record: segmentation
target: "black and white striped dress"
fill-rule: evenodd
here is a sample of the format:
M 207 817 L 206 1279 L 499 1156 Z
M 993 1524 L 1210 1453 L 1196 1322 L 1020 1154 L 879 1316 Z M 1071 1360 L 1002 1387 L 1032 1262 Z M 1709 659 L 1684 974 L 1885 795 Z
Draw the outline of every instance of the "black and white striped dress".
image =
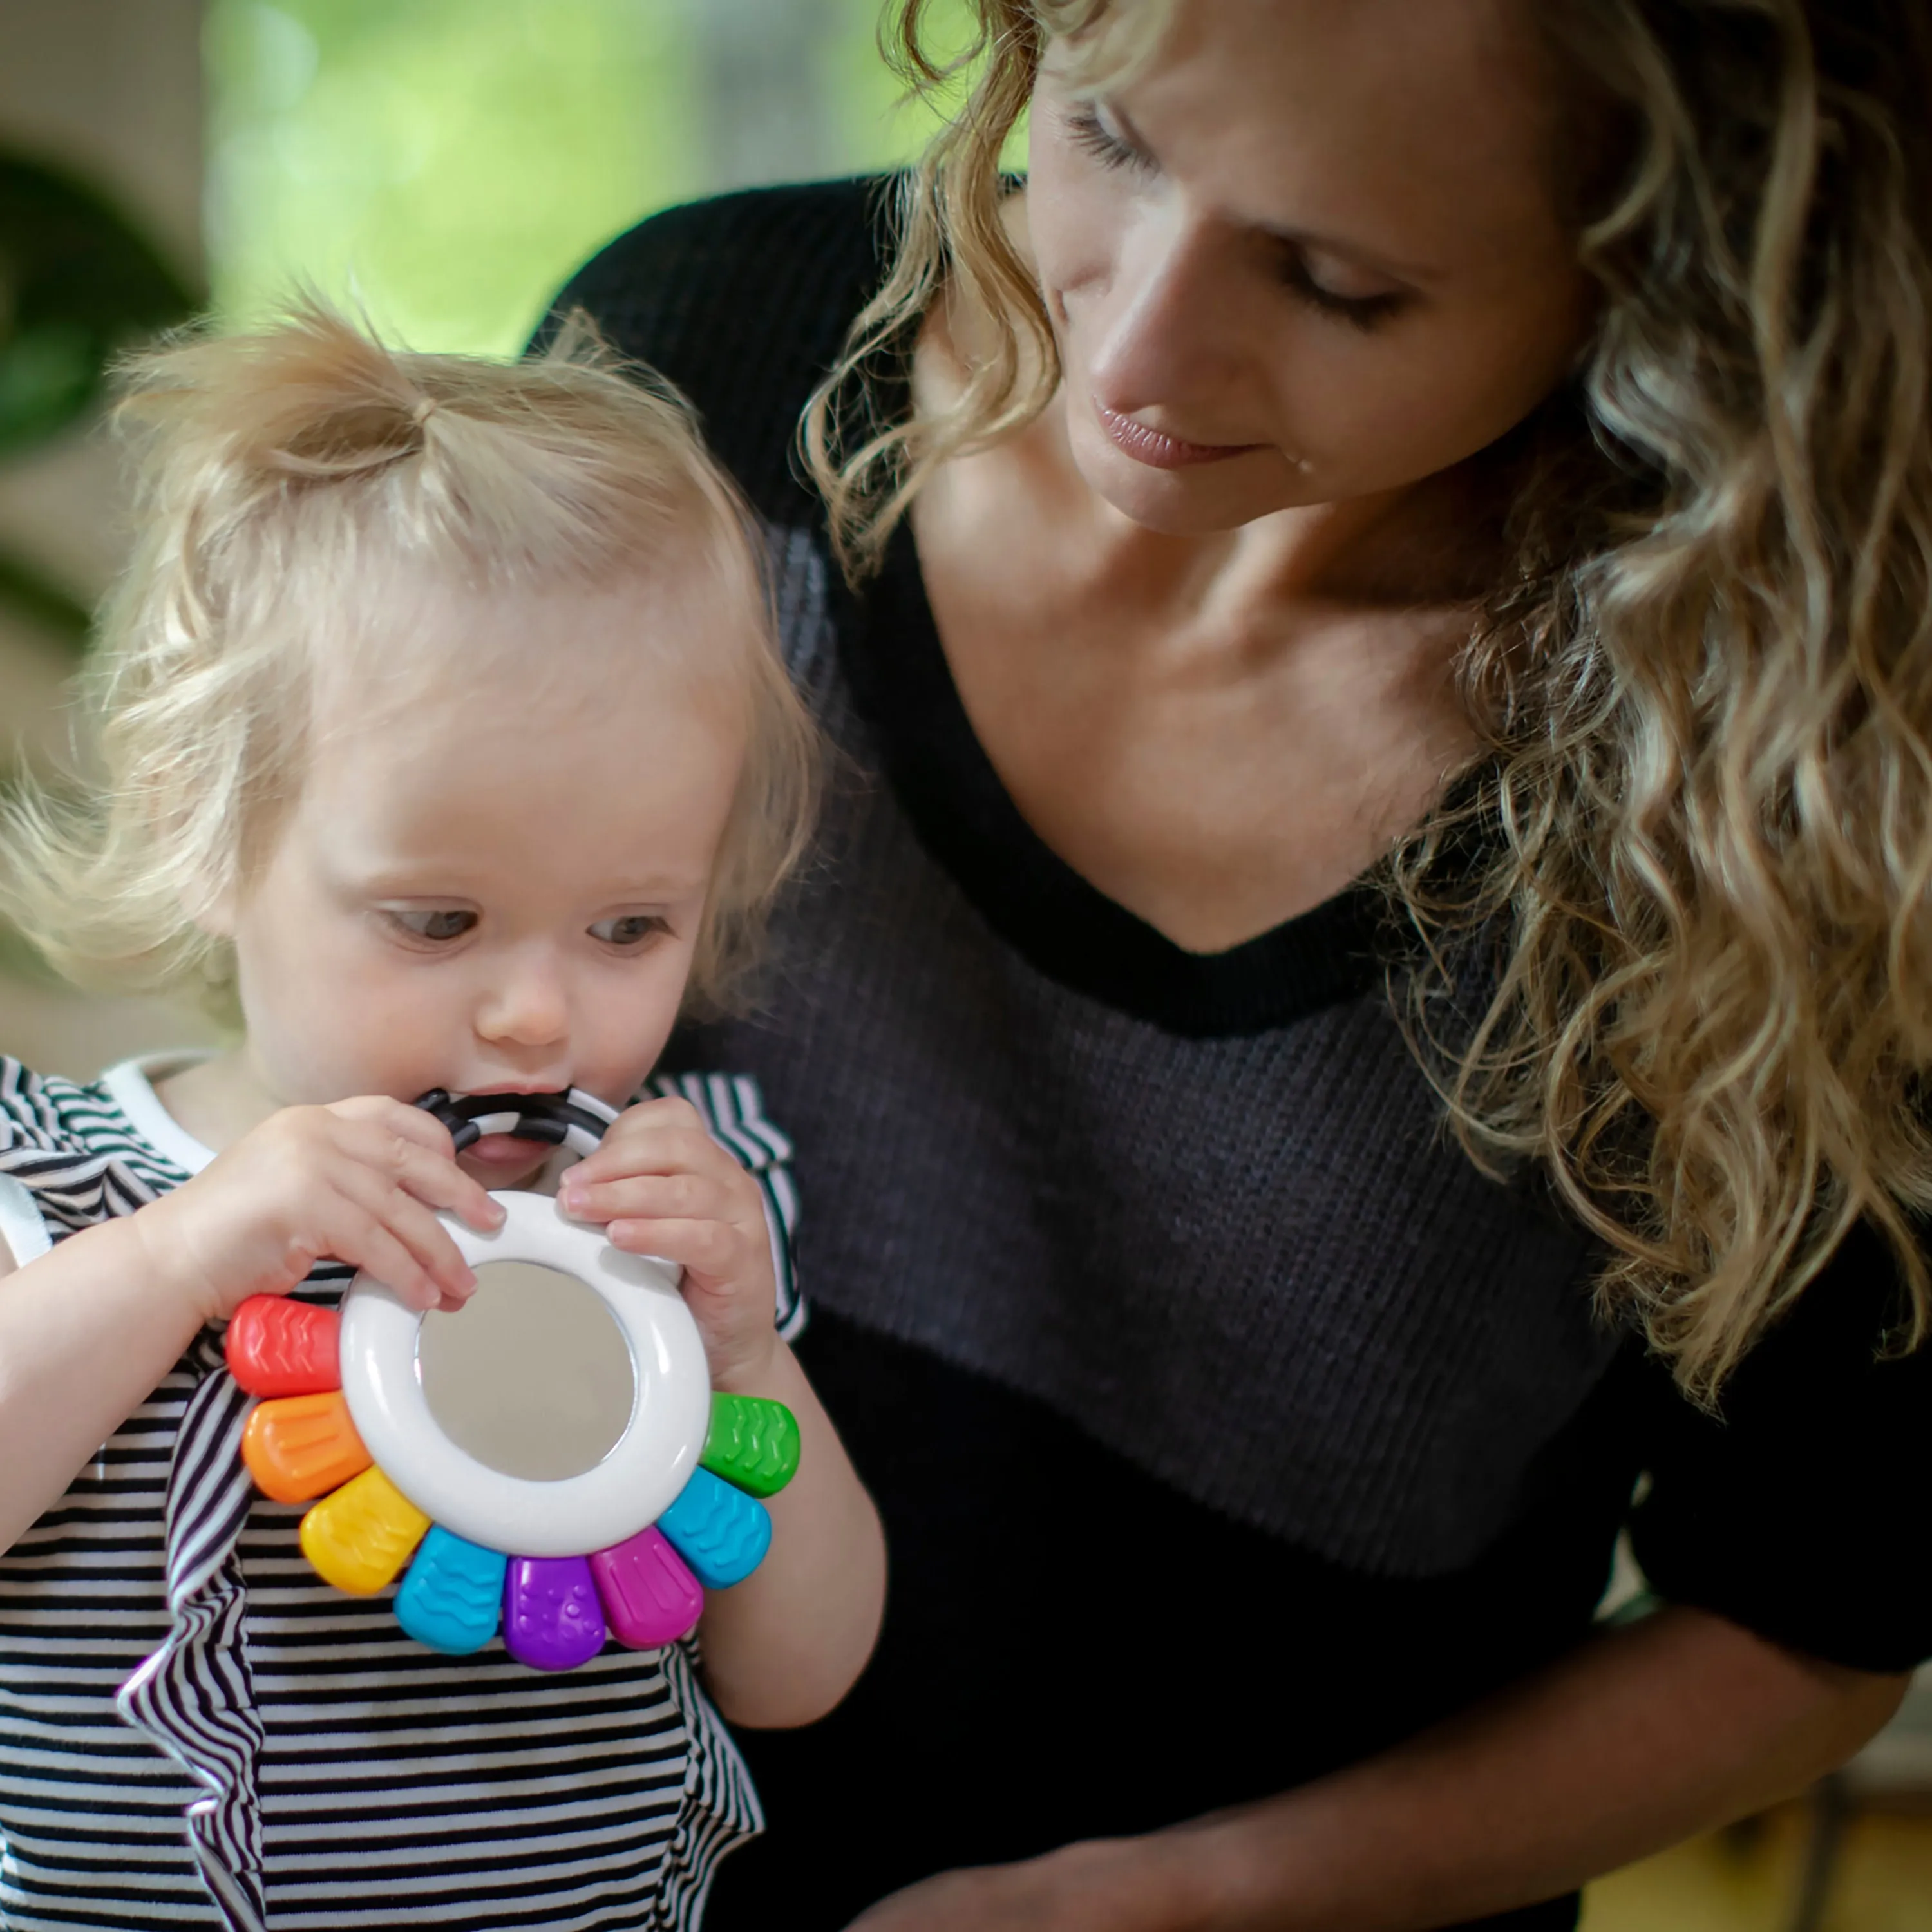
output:
M 638 1654 L 613 1646 L 577 1671 L 553 1676 L 519 1666 L 496 1642 L 474 1657 L 442 1657 L 403 1636 L 386 1597 L 353 1598 L 321 1583 L 298 1550 L 298 1509 L 255 1495 L 236 1453 L 247 1407 L 209 1329 L 0 1563 L 0 1923 L 11 1931 L 176 1926 L 340 1932 L 391 1927 L 688 1929 L 696 1925 L 718 1860 L 762 1826 L 756 1797 L 733 1744 L 696 1683 L 687 1646 Z M 0 1234 L 23 1264 L 69 1233 L 137 1207 L 188 1178 L 210 1158 L 160 1108 L 151 1083 L 162 1061 L 126 1063 L 88 1087 L 38 1076 L 0 1058 Z M 660 1086 L 688 1098 L 764 1189 L 778 1262 L 780 1326 L 789 1334 L 802 1323 L 788 1257 L 794 1212 L 784 1139 L 766 1122 L 749 1081 L 699 1075 Z M 297 1294 L 332 1306 L 346 1286 L 347 1270 L 325 1264 Z

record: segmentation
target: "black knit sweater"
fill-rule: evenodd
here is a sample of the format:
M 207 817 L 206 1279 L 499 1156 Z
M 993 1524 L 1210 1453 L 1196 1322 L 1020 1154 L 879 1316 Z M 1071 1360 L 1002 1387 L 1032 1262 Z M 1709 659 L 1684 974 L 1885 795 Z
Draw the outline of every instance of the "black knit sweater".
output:
M 1932 1358 L 1874 1361 L 1893 1281 L 1873 1241 L 1858 1235 L 1736 1379 L 1721 1424 L 1688 1407 L 1636 1347 L 1592 1318 L 1589 1245 L 1535 1198 L 1485 1182 L 1450 1144 L 1385 1002 L 1372 924 L 1352 893 L 1222 955 L 1186 954 L 1072 873 L 1026 826 L 970 733 L 926 604 L 909 535 L 862 598 L 840 587 L 791 450 L 800 408 L 880 271 L 876 184 L 849 183 L 748 194 L 656 217 L 597 256 L 562 297 L 682 387 L 772 533 L 784 644 L 796 675 L 848 757 L 815 867 L 782 909 L 766 1002 L 758 1015 L 680 1041 L 694 1064 L 751 1070 L 797 1147 L 805 1285 L 818 1312 L 801 1353 L 886 1516 L 893 1582 L 880 1653 L 848 1704 L 809 1731 L 743 1739 L 770 1814 L 770 1835 L 725 1869 L 712 1924 L 833 1928 L 882 1892 L 939 1868 L 1022 1857 L 1078 1836 L 1136 1832 L 1294 1785 L 1406 1736 L 1574 1645 L 1586 1630 L 1625 1520 L 1655 1587 L 1831 1660 L 1897 1670 L 1932 1652 L 1932 1550 L 1922 1502 L 1932 1457 Z M 1568 1899 L 1495 1922 L 1551 1928 L 1574 1922 Z

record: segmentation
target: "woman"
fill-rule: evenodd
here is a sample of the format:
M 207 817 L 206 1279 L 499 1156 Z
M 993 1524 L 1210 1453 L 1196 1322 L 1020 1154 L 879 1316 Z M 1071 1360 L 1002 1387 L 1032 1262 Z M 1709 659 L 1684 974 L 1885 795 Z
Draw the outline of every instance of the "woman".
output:
M 771 191 L 667 214 L 614 244 L 566 294 L 685 387 L 772 530 L 794 668 L 852 762 L 764 1015 L 692 1042 L 704 1064 L 752 1068 L 796 1140 L 818 1324 L 804 1355 L 889 1522 L 895 1592 L 880 1655 L 848 1706 L 814 1731 L 746 1740 L 772 1828 L 721 1881 L 714 1924 L 842 1924 L 888 1928 L 1567 1926 L 1588 1876 L 1796 1792 L 1880 1726 L 1932 1638 L 1920 1481 L 1932 1440 L 1927 1280 L 1911 1241 L 1932 1178 L 1914 1103 L 1928 1051 L 1927 878 L 1932 874 L 1932 448 L 1926 429 L 1932 25 L 1912 0 L 977 0 L 991 64 L 907 194 L 898 242 L 866 184 Z M 1623 1523 L 1665 1608 L 1611 1633 L 1591 1620 Z M 1000 146 L 1031 100 L 1028 178 L 1002 182 Z

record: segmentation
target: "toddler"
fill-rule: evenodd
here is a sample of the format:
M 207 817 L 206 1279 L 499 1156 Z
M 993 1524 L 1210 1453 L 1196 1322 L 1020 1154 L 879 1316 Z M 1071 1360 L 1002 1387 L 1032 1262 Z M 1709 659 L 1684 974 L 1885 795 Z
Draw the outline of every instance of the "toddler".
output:
M 884 1562 L 876 1516 L 791 1352 L 785 1146 L 744 1079 L 651 1077 L 680 1011 L 725 998 L 756 948 L 763 909 L 807 832 L 815 740 L 775 653 L 748 519 L 673 396 L 617 370 L 583 331 L 520 364 L 389 352 L 313 304 L 266 333 L 170 346 L 132 365 L 122 416 L 143 435 L 139 550 L 107 620 L 100 692 L 105 784 L 82 804 L 28 798 L 8 832 L 16 916 L 74 977 L 159 986 L 201 977 L 232 998 L 242 1030 L 229 1051 L 130 1061 L 87 1087 L 0 1064 L 0 1923 L 28 1926 L 670 1928 L 694 1924 L 718 1858 L 759 1827 L 755 1797 L 716 1712 L 752 1726 L 802 1724 L 836 1702 L 865 1661 L 880 1615 Z M 717 1388 L 778 1399 L 798 1418 L 802 1454 L 760 1570 L 708 1600 L 695 1644 L 604 1653 L 568 1675 L 526 1669 L 501 1648 L 445 1657 L 404 1637 L 385 1600 L 338 1594 L 309 1570 L 296 1540 L 299 1510 L 254 1496 L 236 1454 L 247 1401 L 222 1364 L 222 1327 L 245 1297 L 268 1293 L 332 1305 L 362 1267 L 422 1310 L 459 1308 L 476 1285 L 437 1211 L 488 1231 L 502 1216 L 485 1190 L 540 1186 L 624 1248 L 677 1262 Z M 553 1092 L 575 1086 L 624 1111 L 596 1154 L 557 1174 L 548 1146 L 500 1133 L 458 1156 L 418 1094 Z

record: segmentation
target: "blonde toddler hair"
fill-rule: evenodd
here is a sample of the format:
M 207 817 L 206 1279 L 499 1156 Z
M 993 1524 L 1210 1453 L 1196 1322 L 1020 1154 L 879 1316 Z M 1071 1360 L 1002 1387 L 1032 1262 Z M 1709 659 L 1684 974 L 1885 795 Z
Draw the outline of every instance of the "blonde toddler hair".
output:
M 769 902 L 808 839 L 815 796 L 818 737 L 778 658 L 752 514 L 700 442 L 682 399 L 650 372 L 621 364 L 580 318 L 567 319 L 544 352 L 516 363 L 392 350 L 310 298 L 260 332 L 178 339 L 125 364 L 116 422 L 137 452 L 137 544 L 105 620 L 90 686 L 104 782 L 71 798 L 29 786 L 7 812 L 8 910 L 57 969 L 80 983 L 158 989 L 198 977 L 220 988 L 232 972 L 228 947 L 197 922 L 196 911 L 247 886 L 302 786 L 316 676 L 389 586 L 428 579 L 474 595 L 611 590 L 656 571 L 709 571 L 706 592 L 742 610 L 736 662 L 688 667 L 741 690 L 748 749 L 695 952 L 690 999 L 701 1007 L 724 1004 L 755 957 Z

